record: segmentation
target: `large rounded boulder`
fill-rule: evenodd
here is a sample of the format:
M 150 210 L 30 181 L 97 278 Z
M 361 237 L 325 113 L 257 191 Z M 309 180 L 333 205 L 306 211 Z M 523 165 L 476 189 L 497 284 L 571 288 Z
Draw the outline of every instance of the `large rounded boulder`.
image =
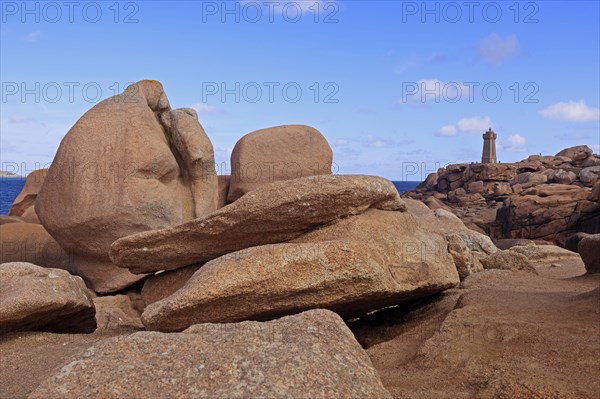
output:
M 109 247 L 117 239 L 142 231 L 164 228 L 206 215 L 217 208 L 218 194 L 212 144 L 198 121 L 195 111 L 187 109 L 172 110 L 161 84 L 156 81 L 141 81 L 130 86 L 121 94 L 100 102 L 81 117 L 63 139 L 35 204 L 35 209 L 43 225 L 62 247 L 74 255 L 75 273 L 83 277 L 97 292 L 106 293 L 125 288 L 145 276 L 135 276 L 111 263 L 108 254 Z
M 332 150 L 324 136 L 314 128 L 302 125 L 285 125 L 255 131 L 244 136 L 236 143 L 231 156 L 231 177 L 227 200 L 231 203 L 249 191 L 253 190 L 262 185 L 282 180 L 287 180 L 310 176 L 331 174 L 333 155 Z

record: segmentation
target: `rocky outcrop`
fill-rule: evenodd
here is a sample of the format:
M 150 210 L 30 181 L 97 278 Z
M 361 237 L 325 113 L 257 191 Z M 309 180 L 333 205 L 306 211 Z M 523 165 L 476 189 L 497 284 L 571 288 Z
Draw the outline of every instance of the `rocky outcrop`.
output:
M 94 303 L 82 279 L 63 270 L 40 267 L 29 263 L 17 262 L 0 264 L 0 333 L 5 333 L 11 331 L 28 331 L 32 330 L 56 332 L 85 333 L 93 332 L 96 327 Z
M 31 223 L 39 223 L 39 219 L 35 211 L 34 206 L 38 193 L 44 183 L 48 169 L 42 169 L 31 172 L 27 177 L 25 183 L 21 191 L 14 201 L 8 213 L 8 216 L 13 216 L 20 217 L 24 222 Z
M 231 155 L 231 178 L 227 200 L 231 203 L 246 193 L 256 189 L 262 185 L 282 180 L 289 180 L 303 177 L 321 175 L 331 175 L 333 153 L 328 143 L 321 133 L 312 127 L 301 125 L 285 125 L 259 130 L 245 135 L 236 144 Z
M 600 234 L 596 234 L 585 237 L 581 240 L 578 245 L 578 251 L 585 265 L 585 267 L 588 273 L 600 273 Z
M 183 287 L 170 296 L 147 307 L 142 316 L 144 324 L 150 329 L 164 331 L 180 331 L 193 324 L 205 322 L 232 322 L 249 319 L 264 320 L 313 308 L 328 308 L 346 318 L 359 316 L 368 312 L 439 292 L 458 284 L 459 278 L 445 240 L 422 229 L 416 219 L 409 212 L 389 211 L 372 209 L 362 214 L 346 218 L 308 233 L 287 243 L 253 247 L 215 259 L 202 266 Z
M 92 347 L 80 358 L 66 365 L 57 373 L 39 386 L 29 398 L 91 398 L 124 397 L 135 391 L 135 398 L 177 397 L 210 398 L 255 398 L 259 397 L 296 398 L 392 398 L 383 386 L 367 355 L 341 319 L 333 313 L 323 310 L 315 310 L 269 322 L 245 322 L 237 324 L 198 324 L 181 333 L 167 334 L 152 332 L 139 332 L 132 335 L 105 340 Z
M 285 181 L 281 181 L 262 186 L 235 202 L 205 217 L 171 228 L 141 233 L 120 239 L 112 245 L 110 255 L 115 264 L 129 269 L 134 273 L 142 273 L 176 269 L 184 266 L 201 263 L 244 248 L 290 240 L 319 226 L 347 216 L 361 213 L 370 208 L 389 210 L 401 210 L 406 209 L 391 181 L 379 177 L 356 175 L 338 175 L 308 177 Z
M 600 170 L 600 159 L 588 146 L 578 146 L 563 150 L 555 156 L 531 156 L 522 161 L 508 164 L 464 164 L 450 165 L 431 175 L 415 190 L 404 196 L 423 201 L 434 210 L 442 205 L 450 208 L 468 227 L 485 233 L 495 239 L 542 239 L 563 245 L 566 239 L 575 232 L 600 233 L 600 207 L 597 194 L 592 189 L 597 183 Z M 441 204 L 433 204 L 432 199 Z
M 35 204 L 36 211 L 46 229 L 64 249 L 73 255 L 74 266 L 73 273 L 82 276 L 97 292 L 106 293 L 124 288 L 140 280 L 144 276 L 135 276 L 111 263 L 108 253 L 111 244 L 119 238 L 143 231 L 164 228 L 207 215 L 216 209 L 218 196 L 212 144 L 199 123 L 194 110 L 172 110 L 160 83 L 155 81 L 142 81 L 128 87 L 123 93 L 100 102 L 82 116 L 63 139 Z

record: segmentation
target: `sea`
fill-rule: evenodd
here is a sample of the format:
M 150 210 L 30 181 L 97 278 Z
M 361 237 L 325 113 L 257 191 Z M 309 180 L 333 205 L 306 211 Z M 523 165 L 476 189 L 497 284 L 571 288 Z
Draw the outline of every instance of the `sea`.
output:
M 15 199 L 22 189 L 25 182 L 25 178 L 8 178 L 0 177 L 0 215 L 6 215 Z M 414 189 L 421 182 L 413 181 L 393 181 L 393 183 L 400 194 Z

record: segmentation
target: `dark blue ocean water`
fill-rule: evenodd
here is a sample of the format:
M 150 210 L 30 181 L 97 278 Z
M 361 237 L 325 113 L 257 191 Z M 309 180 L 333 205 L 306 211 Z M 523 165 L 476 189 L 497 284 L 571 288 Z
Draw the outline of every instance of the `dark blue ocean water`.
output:
M 25 178 L 10 178 L 0 177 L 0 215 L 6 215 L 15 199 L 22 189 L 25 182 Z
M 393 183 L 400 194 L 402 194 L 408 191 L 410 191 L 416 188 L 421 182 L 417 181 L 393 181 Z
M 25 182 L 25 178 L 0 178 L 0 215 L 6 215 L 15 199 L 20 192 Z M 394 185 L 401 194 L 407 191 L 414 189 L 420 182 L 408 181 L 393 181 Z

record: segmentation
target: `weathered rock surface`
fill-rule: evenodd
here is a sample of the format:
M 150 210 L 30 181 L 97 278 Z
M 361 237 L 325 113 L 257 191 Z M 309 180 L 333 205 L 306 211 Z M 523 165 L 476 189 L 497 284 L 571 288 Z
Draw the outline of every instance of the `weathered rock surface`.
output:
M 231 204 L 205 217 L 171 228 L 140 233 L 120 239 L 112 245 L 110 255 L 115 264 L 129 269 L 134 273 L 141 273 L 176 269 L 183 266 L 201 263 L 235 251 L 254 246 L 280 242 L 292 239 L 319 226 L 346 216 L 358 214 L 370 208 L 389 210 L 404 210 L 405 206 L 392 183 L 380 177 L 356 175 L 337 175 L 308 177 L 277 182 L 262 186 Z
M 113 266 L 108 255 L 110 245 L 119 238 L 143 231 L 168 227 L 208 214 L 216 209 L 218 193 L 212 145 L 198 121 L 194 110 L 171 110 L 166 96 L 160 83 L 156 81 L 142 81 L 128 87 L 123 93 L 100 102 L 82 116 L 63 139 L 34 206 L 43 225 L 62 247 L 75 256 L 73 273 L 82 276 L 96 291 L 106 293 L 124 288 L 140 280 L 140 276 L 134 276 Z
M 95 309 L 90 295 L 81 277 L 73 276 L 64 270 L 40 267 L 29 263 L 18 262 L 0 264 L 0 333 L 5 333 L 11 331 L 27 331 L 32 330 L 56 332 L 82 332 L 87 333 L 92 332 L 96 329 Z
M 245 322 L 237 324 L 199 324 L 179 334 L 166 334 L 154 332 L 139 332 L 129 336 L 104 340 L 91 348 L 79 359 L 63 367 L 61 371 L 43 383 L 29 398 L 118 398 L 131 397 L 134 392 L 136 398 L 153 398 L 166 396 L 176 398 L 251 398 L 392 398 L 383 386 L 367 355 L 341 319 L 333 313 L 323 310 L 315 310 L 269 322 Z
M 215 259 L 202 266 L 183 287 L 170 296 L 147 307 L 142 316 L 143 323 L 150 329 L 164 331 L 180 331 L 193 324 L 205 322 L 234 322 L 248 319 L 265 320 L 314 308 L 324 308 L 332 310 L 346 318 L 359 316 L 368 312 L 408 300 L 434 294 L 456 285 L 460 280 L 444 238 L 421 229 L 418 222 L 410 213 L 372 209 L 360 215 L 349 217 L 308 233 L 287 243 L 253 247 Z
M 547 264 L 561 260 L 574 259 L 579 259 L 580 257 L 578 254 L 563 248 L 553 245 L 526 245 L 522 246 L 514 246 L 509 250 L 522 254 L 527 258 L 529 262 L 535 265 L 540 263 Z
M 585 237 L 581 240 L 578 245 L 578 251 L 585 265 L 586 269 L 588 273 L 600 273 L 600 234 L 596 234 Z
M 15 262 L 28 262 L 39 266 L 69 270 L 72 263 L 71 258 L 43 227 L 42 225 L 29 223 L 12 223 L 0 225 L 0 263 Z
M 564 248 L 573 252 L 579 253 L 578 252 L 578 245 L 580 241 L 584 238 L 590 234 L 586 233 L 579 232 L 575 234 L 570 236 L 565 242 Z
M 97 326 L 96 333 L 106 334 L 115 333 L 123 333 L 129 331 L 143 330 L 144 327 L 141 321 L 141 314 L 135 308 L 129 296 L 125 295 L 117 295 L 113 296 L 100 296 L 92 299 L 96 310 L 96 320 Z
M 561 184 L 567 184 L 567 185 L 572 183 L 577 179 L 577 175 L 574 172 L 570 171 L 566 171 L 562 169 L 559 169 L 555 171 L 550 175 L 552 180 L 556 183 Z
M 461 280 L 465 279 L 468 275 L 484 270 L 480 260 L 498 250 L 489 237 L 476 231 L 469 229 L 465 225 L 458 217 L 448 210 L 440 208 L 433 210 L 429 209 L 426 205 L 418 201 L 410 199 L 404 199 L 408 211 L 417 219 L 421 227 L 430 233 L 442 236 L 448 242 L 448 249 L 454 261 Z
M 519 270 L 531 272 L 537 274 L 537 271 L 525 255 L 516 250 L 509 249 L 509 250 L 498 251 L 481 260 L 482 263 L 485 269 L 515 270 Z
M 593 187 L 598 180 L 600 176 L 600 166 L 591 166 L 593 167 L 588 167 L 581 170 L 580 175 L 580 179 L 583 184 L 588 187 Z
M 332 151 L 328 143 L 321 133 L 312 127 L 301 125 L 285 125 L 259 130 L 245 135 L 236 144 L 231 155 L 231 177 L 228 196 L 228 202 L 233 202 L 249 191 L 255 190 L 262 185 L 282 180 L 287 180 L 310 176 L 331 174 L 333 155 Z
M 576 146 L 565 149 L 556 154 L 557 157 L 561 156 L 569 158 L 574 161 L 580 161 L 584 160 L 590 156 L 591 156 L 593 151 L 588 146 L 584 145 L 579 145 L 581 146 Z
M 495 239 L 510 238 L 543 239 L 562 245 L 569 236 L 577 232 L 600 233 L 600 206 L 597 192 L 591 191 L 586 187 L 594 187 L 600 172 L 599 158 L 588 146 L 577 146 L 562 151 L 556 156 L 531 156 L 519 162 L 507 164 L 458 164 L 439 169 L 435 175 L 428 176 L 427 181 L 403 196 L 423 201 L 433 209 L 440 208 L 439 204 L 430 202 L 432 198 L 450 208 L 468 227 L 484 233 Z
M 218 175 L 218 201 L 217 210 L 227 205 L 227 197 L 229 189 L 230 181 L 231 176 L 223 175 Z
M 175 270 L 158 273 L 148 278 L 145 282 L 141 292 L 142 298 L 146 306 L 165 298 L 171 295 L 184 286 L 192 276 L 202 265 L 193 265 L 180 268 Z
M 518 271 L 488 270 L 469 276 L 461 285 L 461 289 L 449 290 L 432 300 L 383 310 L 349 324 L 358 340 L 367 351 L 385 386 L 395 398 L 427 399 L 436 398 L 593 398 L 600 389 L 596 354 L 600 347 L 600 342 L 597 338 L 600 321 L 600 275 L 591 275 L 574 278 L 564 278 L 574 270 L 581 271 L 580 260 L 561 262 L 563 267 L 547 271 L 564 273 L 564 277 L 549 277 L 539 270 L 539 275 Z
M 5 224 L 18 223 L 24 223 L 23 219 L 19 217 L 13 216 L 0 215 L 0 226 Z
M 21 191 L 14 201 L 8 213 L 8 216 L 16 216 L 21 218 L 24 222 L 31 223 L 39 223 L 39 218 L 35 212 L 34 205 L 36 199 L 39 191 L 43 185 L 48 169 L 41 169 L 31 172 L 27 177 L 25 183 Z

